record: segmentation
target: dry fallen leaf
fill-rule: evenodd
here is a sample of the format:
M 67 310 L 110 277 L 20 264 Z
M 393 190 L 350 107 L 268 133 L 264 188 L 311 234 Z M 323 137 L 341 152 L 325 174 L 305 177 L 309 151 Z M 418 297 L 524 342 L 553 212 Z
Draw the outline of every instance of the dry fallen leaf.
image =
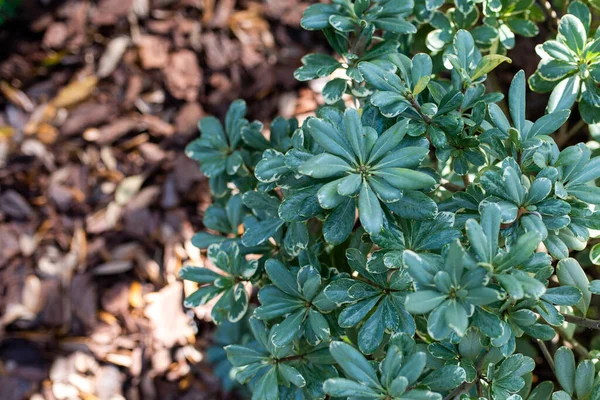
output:
M 106 263 L 99 265 L 92 270 L 94 275 L 102 275 L 117 274 L 125 272 L 129 270 L 133 267 L 133 263 L 130 261 L 111 261 Z
M 34 108 L 34 105 L 27 95 L 20 90 L 10 86 L 7 82 L 3 81 L 0 84 L 0 90 L 8 100 L 22 109 L 27 112 L 32 112 Z
M 110 75 L 115 69 L 119 63 L 130 42 L 129 38 L 125 36 L 121 36 L 113 39 L 108 44 L 104 53 L 100 59 L 98 65 L 97 76 L 100 78 L 104 78 Z
M 121 206 L 125 206 L 139 191 L 146 177 L 142 175 L 136 175 L 125 178 L 121 181 L 118 186 L 115 193 L 115 200 L 117 204 Z
M 193 336 L 193 332 L 189 322 L 189 318 L 183 311 L 182 282 L 174 282 L 157 292 L 147 295 L 146 298 L 151 304 L 146 307 L 145 312 L 146 316 L 151 320 L 154 331 L 154 339 L 167 348 L 170 348 L 177 344 L 185 344 L 189 337 Z
M 54 107 L 59 108 L 67 108 L 77 104 L 87 99 L 96 87 L 99 79 L 95 76 L 86 76 L 88 77 L 73 81 L 59 91 L 57 95 L 51 102 Z

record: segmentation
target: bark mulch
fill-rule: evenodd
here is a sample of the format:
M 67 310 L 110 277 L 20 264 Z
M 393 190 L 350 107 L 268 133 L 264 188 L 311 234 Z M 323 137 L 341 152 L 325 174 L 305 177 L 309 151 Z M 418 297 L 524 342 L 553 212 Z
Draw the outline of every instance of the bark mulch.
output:
M 191 290 L 176 278 L 182 264 L 201 264 L 204 256 L 189 243 L 193 233 L 202 229 L 202 214 L 211 201 L 206 179 L 182 150 L 197 133 L 197 121 L 208 113 L 223 118 L 229 103 L 236 98 L 246 98 L 250 118 L 268 121 L 276 115 L 288 117 L 308 115 L 320 101 L 311 88 L 294 81 L 293 74 L 304 54 L 325 49 L 321 36 L 301 30 L 299 22 L 307 1 L 181 0 L 101 0 L 24 1 L 19 16 L 0 27 L 0 247 L 0 399 L 198 399 L 239 398 L 239 394 L 225 394 L 205 355 L 213 341 L 207 308 L 184 310 L 181 299 Z

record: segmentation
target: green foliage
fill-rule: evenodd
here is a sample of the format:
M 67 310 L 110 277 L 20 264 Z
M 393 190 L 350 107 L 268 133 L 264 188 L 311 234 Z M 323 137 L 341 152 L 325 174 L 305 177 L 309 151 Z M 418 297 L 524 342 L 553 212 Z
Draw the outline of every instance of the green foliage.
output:
M 203 216 L 206 229 L 191 241 L 206 252 L 214 268 L 183 267 L 180 277 L 199 283 L 199 288 L 185 300 L 191 308 L 215 298 L 212 317 L 219 326 L 215 346 L 208 354 L 228 388 L 233 387 L 232 376 L 252 392 L 252 399 L 465 399 L 530 400 L 597 399 L 600 387 L 593 361 L 596 350 L 576 364 L 573 352 L 564 346 L 551 355 L 544 344 L 559 335 L 568 342 L 573 336 L 573 323 L 599 328 L 600 322 L 586 318 L 594 295 L 600 294 L 600 280 L 589 281 L 584 261 L 589 241 L 600 228 L 600 192 L 595 183 L 600 177 L 600 161 L 584 143 L 560 149 L 553 137 L 580 114 L 584 124 L 597 122 L 599 107 L 600 38 L 592 32 L 590 11 L 581 1 L 569 2 L 568 13 L 560 18 L 557 38 L 537 47 L 542 60 L 528 84 L 535 91 L 552 91 L 545 115 L 534 121 L 527 120 L 527 77 L 522 70 L 514 76 L 506 99 L 488 83 L 499 64 L 512 62 L 506 55 L 520 36 L 537 36 L 544 13 L 532 0 L 414 0 L 337 0 L 308 7 L 301 22 L 306 29 L 322 31 L 337 55 L 308 54 L 294 76 L 301 81 L 327 77 L 323 93 L 324 104 L 300 126 L 295 120 L 274 119 L 266 136 L 261 122 L 248 122 L 244 101 L 233 102 L 223 124 L 213 116 L 199 121 L 201 135 L 186 150 L 209 179 L 214 200 Z M 539 343 L 549 365 L 536 367 L 555 372 L 555 379 L 533 385 L 536 366 L 529 343 Z M 600 245 L 589 249 L 591 263 L 600 264 Z M 577 354 L 589 354 L 580 343 Z M 580 113 L 570 113 L 576 101 Z
M 591 124 L 600 122 L 600 90 L 598 86 L 600 82 L 600 38 L 598 29 L 593 36 L 591 32 L 591 14 L 588 8 L 581 1 L 574 1 L 569 3 L 568 14 L 559 19 L 558 34 L 555 40 L 550 40 L 536 47 L 536 52 L 542 58 L 535 73 L 528 81 L 532 90 L 542 92 L 551 92 L 548 108 L 549 112 L 562 109 L 570 109 L 576 101 L 579 105 L 579 111 L 585 122 Z
M 21 0 L 0 0 L 0 25 L 10 18 L 14 17 L 16 15 L 17 11 L 21 4 Z

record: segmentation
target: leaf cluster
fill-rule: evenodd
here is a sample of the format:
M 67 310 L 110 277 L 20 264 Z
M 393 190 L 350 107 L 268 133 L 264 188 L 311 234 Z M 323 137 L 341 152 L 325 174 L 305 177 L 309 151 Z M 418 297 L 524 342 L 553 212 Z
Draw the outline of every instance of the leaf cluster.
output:
M 214 300 L 212 316 L 220 331 L 211 358 L 224 376 L 232 376 L 252 392 L 252 399 L 449 399 L 459 398 L 512 399 L 596 399 L 600 394 L 600 384 L 592 358 L 597 354 L 572 341 L 582 359 L 578 364 L 567 346 L 550 353 L 545 343 L 573 340 L 575 324 L 600 329 L 600 322 L 588 318 L 593 296 L 600 293 L 599 280 L 589 281 L 584 254 L 600 228 L 599 158 L 583 143 L 561 149 L 555 141 L 556 132 L 566 132 L 576 101 L 582 125 L 597 123 L 600 61 L 598 33 L 592 34 L 592 12 L 580 1 L 571 2 L 558 22 L 557 37 L 537 47 L 542 60 L 531 78 L 518 71 L 505 95 L 493 89 L 495 68 L 511 61 L 507 54 L 519 36 L 537 36 L 543 14 L 538 4 L 528 0 L 410 0 L 334 0 L 330 3 L 308 6 L 301 23 L 306 29 L 322 31 L 336 54 L 309 54 L 294 75 L 300 80 L 328 78 L 323 90 L 324 105 L 300 124 L 295 120 L 275 119 L 267 129 L 259 122 L 247 121 L 244 101 L 233 102 L 223 123 L 213 116 L 199 121 L 200 135 L 186 150 L 209 179 L 214 201 L 203 215 L 205 230 L 196 234 L 191 242 L 207 252 L 204 267 L 183 267 L 180 277 L 197 283 L 198 289 L 185 300 L 190 308 Z M 545 115 L 535 120 L 527 119 L 527 81 L 531 90 L 552 92 Z M 592 262 L 600 263 L 600 247 L 596 244 L 589 252 Z M 556 375 L 538 383 L 538 368 Z M 546 366 L 536 366 L 535 356 L 544 356 Z

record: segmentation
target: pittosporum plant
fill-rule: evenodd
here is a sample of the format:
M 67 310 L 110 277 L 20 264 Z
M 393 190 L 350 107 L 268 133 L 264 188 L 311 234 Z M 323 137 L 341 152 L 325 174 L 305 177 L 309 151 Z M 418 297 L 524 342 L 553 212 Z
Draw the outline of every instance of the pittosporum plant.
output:
M 301 22 L 306 29 L 322 31 L 336 54 L 310 54 L 296 72 L 298 80 L 328 79 L 323 91 L 324 105 L 302 123 L 277 118 L 265 135 L 262 123 L 245 120 L 245 102 L 234 101 L 223 123 L 211 116 L 200 121 L 200 138 L 190 144 L 187 151 L 209 179 L 214 201 L 204 214 L 205 231 L 197 234 L 192 243 L 207 251 L 207 266 L 182 268 L 181 276 L 200 285 L 185 301 L 191 307 L 213 301 L 212 316 L 219 329 L 215 345 L 208 353 L 228 387 L 233 387 L 231 375 L 258 400 L 283 399 L 530 399 L 600 399 L 597 340 L 578 342 L 575 337 L 577 326 L 600 330 L 600 321 L 591 319 L 593 295 L 600 294 L 600 280 L 591 280 L 580 264 L 600 227 L 600 190 L 594 184 L 600 176 L 600 161 L 584 143 L 572 144 L 567 136 L 600 119 L 600 34 L 586 5 L 578 0 L 565 5 L 565 15 L 558 15 L 556 38 L 537 46 L 542 60 L 528 83 L 534 91 L 551 91 L 546 114 L 532 121 L 526 118 L 527 77 L 522 70 L 513 77 L 506 101 L 489 80 L 498 64 L 512 61 L 506 56 L 520 36 L 537 36 L 545 11 L 531 0 L 353 0 L 337 0 L 308 7 Z M 600 246 L 594 246 L 589 253 L 592 263 L 600 263 Z M 580 118 L 573 129 L 565 125 Z

